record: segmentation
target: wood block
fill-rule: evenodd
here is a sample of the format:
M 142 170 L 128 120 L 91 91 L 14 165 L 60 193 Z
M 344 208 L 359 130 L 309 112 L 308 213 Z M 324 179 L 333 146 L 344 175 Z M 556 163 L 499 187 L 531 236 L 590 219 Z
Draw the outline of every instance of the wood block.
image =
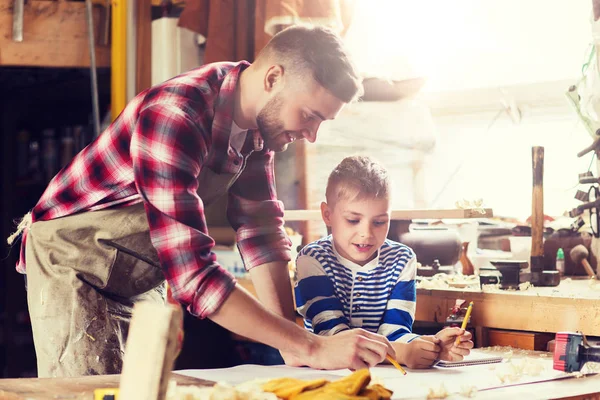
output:
M 176 352 L 178 330 L 183 316 L 181 307 L 142 302 L 135 304 L 129 330 L 120 383 L 120 398 L 132 400 L 164 400 L 170 375 L 173 366 Z
M 548 333 L 542 333 L 518 331 L 510 331 L 494 329 L 490 329 L 488 332 L 488 346 L 509 346 L 521 349 L 546 351 L 548 342 L 554 338 L 554 334 Z

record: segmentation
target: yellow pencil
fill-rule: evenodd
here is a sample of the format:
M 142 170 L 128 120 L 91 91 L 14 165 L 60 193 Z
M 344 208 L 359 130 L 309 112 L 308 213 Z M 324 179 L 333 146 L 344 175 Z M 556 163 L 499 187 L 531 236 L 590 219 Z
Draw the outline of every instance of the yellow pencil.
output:
M 470 315 L 472 311 L 473 306 L 473 302 L 471 300 L 468 307 L 464 318 L 462 324 L 461 329 L 464 330 L 466 329 L 468 321 L 469 321 Z M 455 344 L 457 347 L 460 343 L 460 337 L 459 335 L 456 339 Z
M 386 354 L 386 359 L 397 369 L 404 375 L 406 375 L 407 374 L 405 370 L 401 367 L 399 363 L 397 363 L 395 359 L 388 354 L 387 356 Z

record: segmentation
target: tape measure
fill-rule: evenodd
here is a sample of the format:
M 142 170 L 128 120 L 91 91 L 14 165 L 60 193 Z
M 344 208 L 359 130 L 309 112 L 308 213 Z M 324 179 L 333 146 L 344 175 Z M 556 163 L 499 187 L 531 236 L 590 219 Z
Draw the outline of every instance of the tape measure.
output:
M 118 400 L 119 398 L 118 393 L 119 395 L 119 389 L 117 388 L 101 388 L 103 389 L 98 389 L 94 390 L 94 400 Z

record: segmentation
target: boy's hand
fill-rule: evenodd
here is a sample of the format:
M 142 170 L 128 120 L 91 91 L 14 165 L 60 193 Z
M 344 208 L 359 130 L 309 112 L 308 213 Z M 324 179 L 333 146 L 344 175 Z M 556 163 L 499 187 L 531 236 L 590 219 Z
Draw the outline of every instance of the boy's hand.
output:
M 397 361 L 404 364 L 410 368 L 429 368 L 439 358 L 440 348 L 440 340 L 434 336 L 429 335 L 425 336 L 421 336 L 413 340 L 409 343 L 396 342 L 393 344 L 396 350 L 398 356 Z
M 443 329 L 436 334 L 436 336 L 440 341 L 441 350 L 439 359 L 447 361 L 459 361 L 469 354 L 474 345 L 472 341 L 472 334 L 469 332 L 456 327 L 454 328 L 447 328 Z M 458 335 L 460 342 L 458 346 L 454 345 Z
M 343 369 L 347 368 L 354 370 L 375 366 L 385 360 L 386 355 L 396 356 L 394 349 L 386 337 L 361 329 L 351 329 L 337 333 L 333 336 L 323 336 L 313 335 L 314 345 L 308 357 L 281 352 L 286 364 L 293 366 L 307 366 L 318 369 Z

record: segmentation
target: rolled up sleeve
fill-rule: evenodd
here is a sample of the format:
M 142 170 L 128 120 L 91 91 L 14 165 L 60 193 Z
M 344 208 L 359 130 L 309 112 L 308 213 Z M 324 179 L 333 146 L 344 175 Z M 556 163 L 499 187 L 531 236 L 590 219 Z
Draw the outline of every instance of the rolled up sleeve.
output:
M 266 151 L 254 152 L 246 159 L 246 165 L 240 176 L 229 190 L 228 217 L 230 223 L 237 232 L 237 244 L 247 270 L 269 262 L 289 262 L 291 258 L 291 242 L 283 227 L 284 206 L 282 202 L 277 199 L 275 187 L 274 162 L 274 152 Z

